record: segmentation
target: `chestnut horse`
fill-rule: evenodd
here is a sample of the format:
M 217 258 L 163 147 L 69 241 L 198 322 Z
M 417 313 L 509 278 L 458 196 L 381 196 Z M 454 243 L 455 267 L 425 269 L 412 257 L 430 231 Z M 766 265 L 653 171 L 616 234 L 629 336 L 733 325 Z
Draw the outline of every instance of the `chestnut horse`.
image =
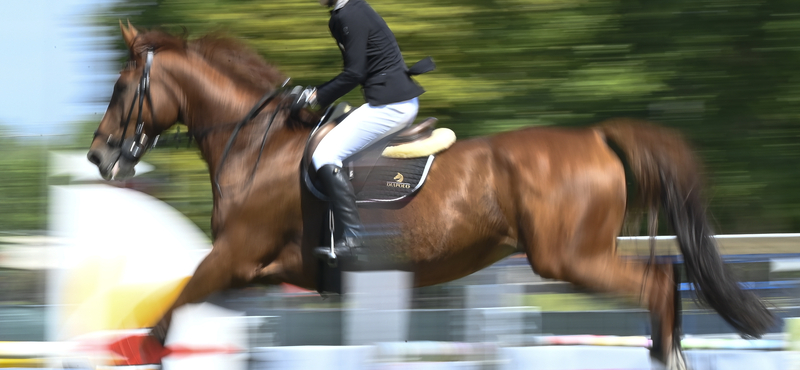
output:
M 672 267 L 619 258 L 614 249 L 626 215 L 627 188 L 622 160 L 608 144 L 612 141 L 624 155 L 638 184 L 636 192 L 645 209 L 662 209 L 676 234 L 690 281 L 697 287 L 699 297 L 744 336 L 761 336 L 775 319 L 755 295 L 742 290 L 721 259 L 708 223 L 700 193 L 700 173 L 693 155 L 681 137 L 666 129 L 633 120 L 611 120 L 587 129 L 534 128 L 460 141 L 436 157 L 424 186 L 408 203 L 389 209 L 375 207 L 362 209 L 362 220 L 390 220 L 395 234 L 382 248 L 413 270 L 415 286 L 427 286 L 461 278 L 516 252 L 524 252 L 534 271 L 543 277 L 563 280 L 589 289 L 629 296 L 650 310 L 653 324 L 654 357 L 676 367 L 684 366 L 679 346 L 678 304 Z M 304 217 L 324 214 L 325 204 L 316 200 L 301 182 L 300 163 L 310 128 L 286 112 L 287 98 L 273 93 L 274 98 L 258 100 L 276 89 L 285 78 L 256 54 L 232 39 L 206 36 L 191 42 L 159 31 L 140 31 L 120 23 L 131 61 L 121 73 L 88 155 L 104 178 L 121 180 L 133 176 L 133 167 L 154 136 L 181 121 L 195 137 L 212 178 L 220 182 L 213 189 L 213 248 L 150 334 L 163 342 L 173 310 L 185 304 L 201 301 L 211 293 L 248 283 L 275 284 L 284 282 L 315 290 L 318 263 L 311 251 L 321 236 L 304 227 Z M 244 121 L 252 107 L 266 100 L 263 111 Z M 233 131 L 237 131 L 224 164 L 220 165 Z

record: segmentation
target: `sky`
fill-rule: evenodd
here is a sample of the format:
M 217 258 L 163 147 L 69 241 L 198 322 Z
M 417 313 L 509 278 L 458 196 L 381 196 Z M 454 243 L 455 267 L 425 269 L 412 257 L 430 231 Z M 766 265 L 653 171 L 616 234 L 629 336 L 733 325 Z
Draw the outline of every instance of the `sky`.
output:
M 21 1 L 2 1 L 0 8 L 0 92 L 0 134 L 33 135 L 59 135 L 75 133 L 76 123 L 83 120 L 99 120 L 105 110 L 115 80 L 118 75 L 117 54 L 111 49 L 115 40 L 101 34 L 102 29 L 91 25 L 90 18 L 109 5 L 111 0 L 25 0 Z M 106 27 L 118 27 L 115 23 Z

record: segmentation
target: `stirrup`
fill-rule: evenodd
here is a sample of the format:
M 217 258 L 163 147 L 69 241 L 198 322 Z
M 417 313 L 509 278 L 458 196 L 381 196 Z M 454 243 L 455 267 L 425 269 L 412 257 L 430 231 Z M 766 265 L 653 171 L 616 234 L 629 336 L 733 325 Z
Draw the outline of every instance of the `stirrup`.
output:
M 335 250 L 333 246 L 329 247 L 316 247 L 314 250 L 314 254 L 317 258 L 325 260 L 330 267 L 336 267 L 338 264 L 338 257 L 335 252 Z
M 368 262 L 365 248 L 362 243 L 357 243 L 354 245 L 348 245 L 347 240 L 341 240 L 341 241 L 334 243 L 332 247 L 327 246 L 314 248 L 314 255 L 321 259 L 327 259 L 327 263 L 332 267 L 336 267 L 338 265 L 338 261 L 342 259 L 354 262 Z

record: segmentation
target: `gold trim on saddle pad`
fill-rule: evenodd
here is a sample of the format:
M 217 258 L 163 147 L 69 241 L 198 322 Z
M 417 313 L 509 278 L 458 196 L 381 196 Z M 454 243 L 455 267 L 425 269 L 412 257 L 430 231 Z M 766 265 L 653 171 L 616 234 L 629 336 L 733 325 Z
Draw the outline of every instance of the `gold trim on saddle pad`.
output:
M 438 128 L 432 132 L 431 136 L 423 140 L 413 142 L 385 148 L 381 156 L 391 158 L 413 158 L 422 157 L 434 154 L 449 148 L 456 140 L 456 136 L 454 132 L 447 128 Z

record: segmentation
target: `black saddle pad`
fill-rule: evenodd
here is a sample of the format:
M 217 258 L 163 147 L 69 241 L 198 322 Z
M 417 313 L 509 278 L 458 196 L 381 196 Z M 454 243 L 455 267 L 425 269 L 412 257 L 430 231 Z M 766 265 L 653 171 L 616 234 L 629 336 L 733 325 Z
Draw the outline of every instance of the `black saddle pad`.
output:
M 381 158 L 378 164 L 372 168 L 365 181 L 364 185 L 356 194 L 357 202 L 361 203 L 397 201 L 415 193 L 424 183 L 428 171 L 435 157 L 431 155 L 427 157 L 405 159 L 387 158 Z

